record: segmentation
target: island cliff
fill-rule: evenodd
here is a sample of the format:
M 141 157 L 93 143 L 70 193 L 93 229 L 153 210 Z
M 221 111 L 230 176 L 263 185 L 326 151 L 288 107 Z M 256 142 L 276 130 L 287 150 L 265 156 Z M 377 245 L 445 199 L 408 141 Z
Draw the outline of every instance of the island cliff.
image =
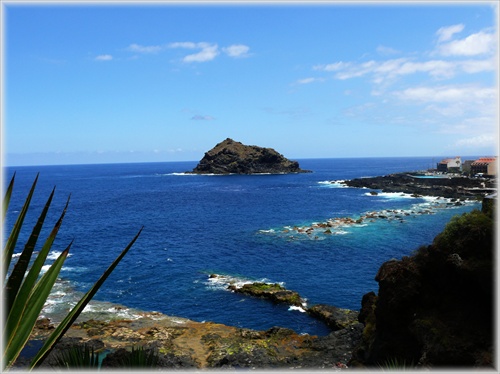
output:
M 189 173 L 198 174 L 280 174 L 311 172 L 309 171 L 300 169 L 298 162 L 289 160 L 273 149 L 246 145 L 228 138 L 217 145 L 205 154 L 196 167 Z

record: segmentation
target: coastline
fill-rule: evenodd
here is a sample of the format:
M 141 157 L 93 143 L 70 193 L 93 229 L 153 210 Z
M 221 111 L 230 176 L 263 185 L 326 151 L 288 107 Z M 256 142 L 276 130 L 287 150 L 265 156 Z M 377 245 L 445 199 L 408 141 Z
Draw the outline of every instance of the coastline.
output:
M 138 344 L 153 347 L 163 347 L 161 353 L 171 358 L 165 367 L 176 368 L 268 367 L 285 368 L 342 368 L 348 365 L 353 350 L 358 344 L 363 328 L 362 323 L 335 331 L 324 337 L 298 335 L 292 330 L 277 327 L 264 331 L 260 331 L 234 327 L 210 322 L 196 322 L 184 318 L 169 316 L 156 312 L 145 312 L 115 304 L 103 302 L 91 302 L 89 309 L 66 334 L 61 346 L 83 342 L 94 344 L 102 350 L 114 350 Z M 33 339 L 42 339 L 51 329 L 50 324 L 42 320 L 33 335 Z M 103 313 L 103 308 L 93 314 L 92 308 L 95 303 L 103 303 L 108 313 Z M 458 203 L 468 198 L 456 198 Z M 338 346 L 344 346 L 343 351 L 338 351 Z
M 168 316 L 157 312 L 139 312 L 136 319 L 114 319 L 106 321 L 104 317 L 76 322 L 68 331 L 47 359 L 42 368 L 49 368 L 60 351 L 77 344 L 86 344 L 111 357 L 110 353 L 139 346 L 157 351 L 162 357 L 160 367 L 167 369 L 222 369 L 243 367 L 255 369 L 271 368 L 298 369 L 346 368 L 354 350 L 361 340 L 363 325 L 357 321 L 321 337 L 304 334 L 298 334 L 291 329 L 276 327 L 263 331 L 241 328 L 210 322 L 197 322 L 184 318 Z M 47 319 L 41 319 L 38 323 L 31 337 L 32 344 L 36 344 L 50 334 L 54 327 Z M 21 370 L 30 357 L 26 356 L 15 366 Z

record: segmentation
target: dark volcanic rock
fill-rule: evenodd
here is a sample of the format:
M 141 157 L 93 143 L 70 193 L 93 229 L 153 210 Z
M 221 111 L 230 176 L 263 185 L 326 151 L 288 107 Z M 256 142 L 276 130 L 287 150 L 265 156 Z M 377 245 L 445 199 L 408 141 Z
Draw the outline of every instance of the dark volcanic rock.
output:
M 380 268 L 375 278 L 379 285 L 378 297 L 371 293 L 364 296 L 359 320 L 365 324 L 362 344 L 357 351 L 355 360 L 369 366 L 385 365 L 390 361 L 427 367 L 451 368 L 456 367 L 492 367 L 494 358 L 494 262 L 494 222 L 492 214 L 485 214 L 477 210 L 454 218 L 434 240 L 432 245 L 422 247 L 412 256 L 386 262 Z
M 340 330 L 346 328 L 350 326 L 358 323 L 358 318 L 359 312 L 347 309 L 344 309 L 329 305 L 319 304 L 307 309 L 307 312 L 312 316 L 325 322 L 325 324 L 329 327 L 334 331 Z
M 293 330 L 275 327 L 263 332 L 242 330 L 240 339 L 233 337 L 229 339 L 219 336 L 211 336 L 206 338 L 208 343 L 213 348 L 208 358 L 209 368 L 236 368 L 269 369 L 273 368 L 290 369 L 306 369 L 339 368 L 346 367 L 354 349 L 360 342 L 363 325 L 359 323 L 348 328 L 333 332 L 327 336 L 321 337 L 296 334 Z
M 187 173 L 202 174 L 249 174 L 268 173 L 275 174 L 296 173 L 311 172 L 309 171 L 300 169 L 298 162 L 288 160 L 282 155 L 271 148 L 266 148 L 244 145 L 229 138 L 227 138 L 205 154 L 193 171 Z
M 484 188 L 491 188 L 495 187 L 494 182 L 490 180 L 485 181 L 463 177 L 443 178 L 416 178 L 407 173 L 397 173 L 384 176 L 380 176 L 367 178 L 360 178 L 344 181 L 346 186 L 360 188 L 367 188 L 384 192 L 408 193 L 415 197 L 424 196 L 438 196 L 448 198 L 473 198 L 486 194 Z M 371 194 L 376 194 L 376 191 L 372 191 Z

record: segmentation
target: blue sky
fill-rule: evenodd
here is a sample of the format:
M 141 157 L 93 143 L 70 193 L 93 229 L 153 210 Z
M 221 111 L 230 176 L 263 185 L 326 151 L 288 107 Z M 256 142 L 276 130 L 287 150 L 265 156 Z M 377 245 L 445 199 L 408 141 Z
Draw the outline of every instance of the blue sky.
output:
M 205 152 L 227 137 L 249 144 L 271 147 L 290 158 L 497 155 L 498 107 L 498 17 L 496 3 L 424 3 L 353 4 L 331 3 L 320 5 L 178 4 L 56 5 L 19 5 L 3 2 L 3 163 L 9 165 L 200 160 Z

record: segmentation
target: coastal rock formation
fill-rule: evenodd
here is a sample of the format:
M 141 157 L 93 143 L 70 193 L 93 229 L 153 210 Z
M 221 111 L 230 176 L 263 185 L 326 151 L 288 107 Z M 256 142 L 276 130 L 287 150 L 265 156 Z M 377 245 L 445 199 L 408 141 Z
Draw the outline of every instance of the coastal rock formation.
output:
M 305 305 L 304 301 L 297 292 L 288 290 L 277 283 L 273 284 L 258 282 L 247 284 L 240 287 L 233 285 L 229 285 L 228 289 L 238 293 L 268 299 L 276 303 L 281 303 L 301 307 Z
M 351 327 L 359 323 L 358 319 L 359 313 L 352 310 L 339 308 L 331 305 L 318 304 L 311 307 L 307 309 L 308 314 L 312 316 L 325 322 L 326 325 L 334 331 L 336 331 Z
M 379 284 L 378 296 L 373 293 L 368 294 L 363 298 L 360 320 L 365 326 L 362 343 L 355 356 L 355 362 L 368 366 L 386 365 L 389 361 L 410 366 L 450 368 L 455 367 L 492 367 L 494 358 L 494 254 L 494 214 L 489 210 L 482 212 L 476 210 L 453 218 L 443 232 L 436 237 L 432 245 L 421 247 L 415 255 L 385 262 L 380 268 L 375 279 Z
M 107 354 L 102 363 L 102 368 L 122 368 L 121 361 L 129 355 L 132 347 L 142 347 L 147 351 L 154 350 L 158 355 L 157 369 L 236 369 L 240 368 L 259 369 L 329 369 L 346 368 L 354 350 L 359 343 L 362 335 L 363 325 L 359 323 L 321 337 L 299 334 L 290 329 L 275 327 L 265 331 L 259 331 L 235 327 L 209 322 L 202 323 L 163 315 L 158 313 L 149 313 L 136 320 L 123 320 L 107 321 L 91 320 L 78 323 L 71 327 L 41 367 L 46 370 L 53 369 L 58 355 L 68 347 L 85 344 Z M 32 335 L 32 340 L 40 343 L 44 336 L 44 331 L 35 330 Z M 16 369 L 21 369 L 28 364 L 29 359 L 23 359 L 16 365 Z
M 279 284 L 273 283 L 253 282 L 240 285 L 231 282 L 227 288 L 234 292 L 255 297 L 266 299 L 276 303 L 286 304 L 291 306 L 298 307 L 300 311 L 307 312 L 310 316 L 323 322 L 333 331 L 355 328 L 359 323 L 358 317 L 359 313 L 353 310 L 339 308 L 331 305 L 320 304 L 308 307 L 306 301 L 295 291 L 288 290 Z M 209 278 L 221 278 L 222 276 L 215 274 L 211 274 Z
M 495 186 L 493 181 L 489 180 L 485 180 L 473 179 L 465 177 L 421 178 L 412 175 L 408 173 L 398 173 L 390 175 L 366 178 L 358 178 L 341 182 L 348 187 L 365 188 L 376 190 L 382 190 L 382 192 L 403 192 L 417 197 L 422 196 L 438 196 L 446 198 L 474 198 L 491 193 Z
M 263 173 L 272 174 L 301 173 L 310 171 L 300 169 L 298 162 L 288 160 L 282 155 L 271 148 L 264 148 L 256 146 L 248 146 L 234 140 L 227 138 L 205 154 L 196 167 L 189 173 L 198 174 L 259 174 Z

